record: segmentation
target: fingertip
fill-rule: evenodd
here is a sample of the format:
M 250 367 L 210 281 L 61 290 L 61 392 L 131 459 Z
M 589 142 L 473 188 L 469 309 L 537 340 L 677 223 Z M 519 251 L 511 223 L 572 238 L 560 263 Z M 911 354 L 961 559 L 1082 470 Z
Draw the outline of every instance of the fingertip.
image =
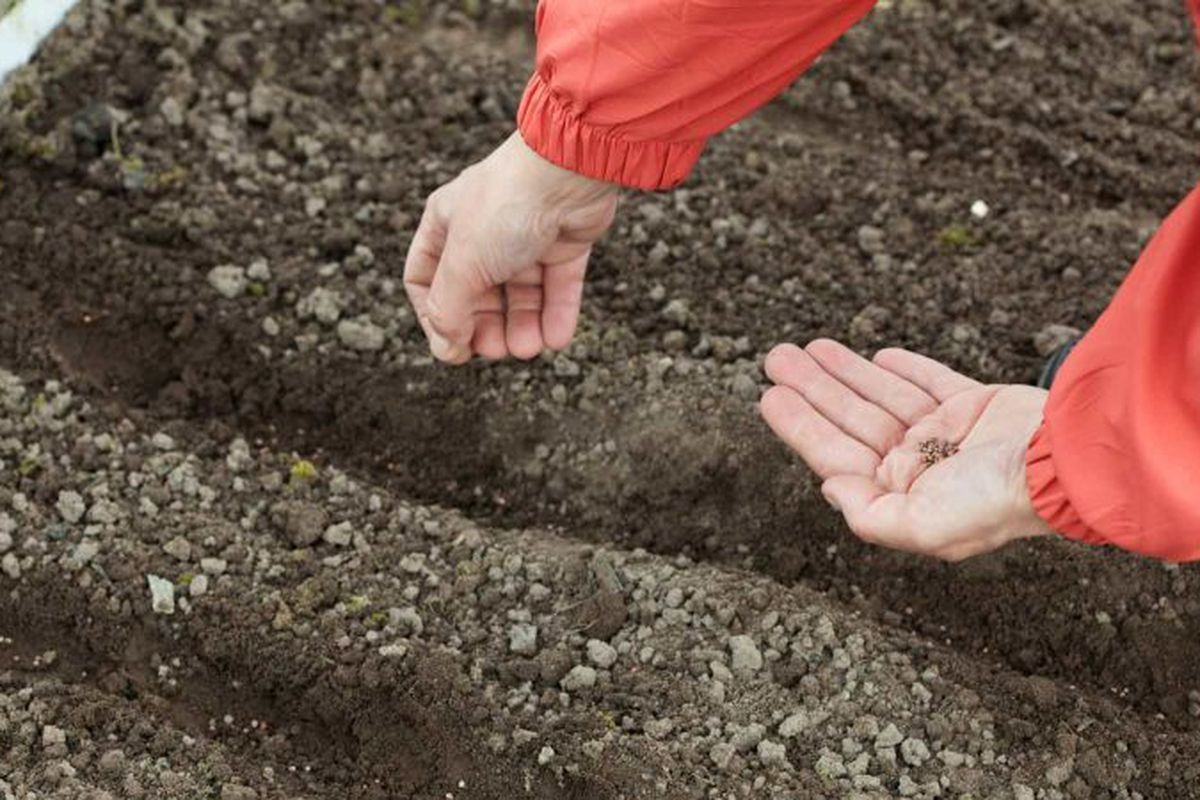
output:
M 793 343 L 782 343 L 774 346 L 768 353 L 764 362 L 764 370 L 769 379 L 777 383 L 781 382 L 787 364 L 799 354 L 803 353 L 802 349 Z

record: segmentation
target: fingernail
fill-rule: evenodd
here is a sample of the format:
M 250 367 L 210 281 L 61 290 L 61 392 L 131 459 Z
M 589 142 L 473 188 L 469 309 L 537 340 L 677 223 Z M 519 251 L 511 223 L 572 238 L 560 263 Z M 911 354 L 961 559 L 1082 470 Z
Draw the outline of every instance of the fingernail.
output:
M 431 353 L 434 357 L 440 360 L 445 360 L 449 358 L 451 354 L 452 346 L 450 342 L 439 334 L 431 330 L 428 333 L 429 345 Z

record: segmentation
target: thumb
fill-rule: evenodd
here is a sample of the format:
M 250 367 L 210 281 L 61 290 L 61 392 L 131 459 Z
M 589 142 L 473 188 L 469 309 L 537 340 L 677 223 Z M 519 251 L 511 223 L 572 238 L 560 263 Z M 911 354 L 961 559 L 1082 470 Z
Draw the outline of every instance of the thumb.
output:
M 889 493 L 867 476 L 845 474 L 831 477 L 822 484 L 822 493 L 826 500 L 845 517 L 847 524 L 857 536 L 867 541 L 892 546 L 898 546 L 897 539 L 902 533 L 903 508 L 907 498 L 903 494 Z
M 432 354 L 440 360 L 455 364 L 466 363 L 473 354 L 471 343 L 475 332 L 475 313 L 490 285 L 483 270 L 475 266 L 478 262 L 473 256 L 472 247 L 451 233 L 434 276 L 426 299 L 424 325 L 429 335 Z

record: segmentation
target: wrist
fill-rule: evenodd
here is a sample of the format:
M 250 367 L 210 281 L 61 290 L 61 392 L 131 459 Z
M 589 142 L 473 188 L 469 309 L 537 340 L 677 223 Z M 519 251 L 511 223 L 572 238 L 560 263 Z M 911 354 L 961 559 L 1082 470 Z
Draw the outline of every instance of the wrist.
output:
M 571 171 L 544 158 L 526 143 L 519 132 L 514 132 L 499 150 L 516 165 L 519 174 L 529 182 L 538 196 L 542 197 L 546 204 L 555 206 L 591 204 L 617 195 L 621 187 L 617 184 L 603 181 Z

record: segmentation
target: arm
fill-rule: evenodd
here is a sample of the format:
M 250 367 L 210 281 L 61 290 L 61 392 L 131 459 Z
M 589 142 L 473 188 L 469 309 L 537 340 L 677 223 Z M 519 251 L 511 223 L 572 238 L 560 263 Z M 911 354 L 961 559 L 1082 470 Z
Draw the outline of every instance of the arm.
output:
M 575 330 L 590 249 L 612 223 L 619 185 L 653 190 L 673 186 L 687 176 L 709 136 L 744 117 L 779 92 L 874 4 L 874 0 L 541 0 L 537 22 L 539 43 L 536 74 L 530 82 L 519 112 L 520 133 L 431 196 L 405 262 L 405 286 L 437 359 L 460 364 L 475 356 L 532 358 L 544 349 L 565 347 Z
M 593 0 L 542 0 L 537 15 L 538 46 L 537 69 L 527 88 L 519 115 L 520 132 L 531 148 L 554 163 L 589 177 L 644 189 L 665 189 L 682 181 L 698 159 L 707 138 L 733 124 L 778 94 L 874 5 L 874 0 L 669 0 L 604 3 Z
M 1200 559 L 1200 264 L 1200 192 L 1198 188 L 1163 224 L 1106 311 L 1063 366 L 1051 392 L 1042 426 L 1032 440 L 1027 461 L 1029 490 L 1038 513 L 1062 534 L 1085 542 L 1113 544 L 1132 551 L 1176 561 Z

